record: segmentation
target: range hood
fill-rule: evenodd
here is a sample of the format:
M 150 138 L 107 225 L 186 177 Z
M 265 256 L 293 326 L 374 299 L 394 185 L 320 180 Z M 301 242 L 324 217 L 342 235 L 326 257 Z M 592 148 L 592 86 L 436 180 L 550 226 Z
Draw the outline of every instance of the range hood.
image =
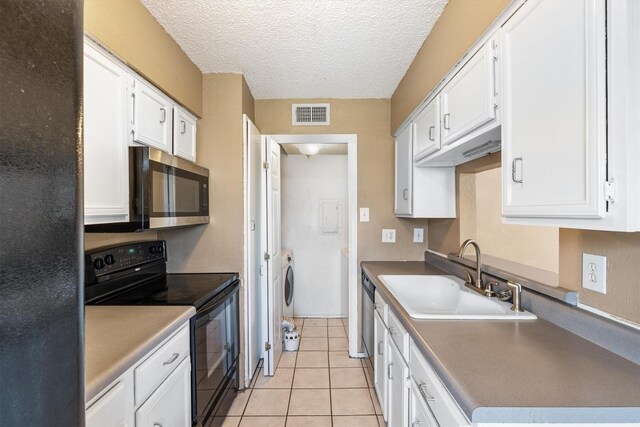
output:
M 477 135 L 472 134 L 444 147 L 432 154 L 416 161 L 416 166 L 421 167 L 450 167 L 465 163 L 501 150 L 501 126 L 497 126 L 493 128 Z

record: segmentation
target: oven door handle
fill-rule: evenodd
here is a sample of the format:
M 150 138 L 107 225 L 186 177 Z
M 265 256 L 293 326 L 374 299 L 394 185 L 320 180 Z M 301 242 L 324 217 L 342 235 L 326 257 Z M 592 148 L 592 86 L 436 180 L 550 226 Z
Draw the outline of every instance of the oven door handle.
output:
M 233 294 L 239 292 L 238 279 L 235 282 L 231 284 L 220 294 L 216 296 L 214 300 L 197 310 L 196 315 L 196 320 L 201 318 L 207 315 L 211 312 L 223 305 L 228 298 Z

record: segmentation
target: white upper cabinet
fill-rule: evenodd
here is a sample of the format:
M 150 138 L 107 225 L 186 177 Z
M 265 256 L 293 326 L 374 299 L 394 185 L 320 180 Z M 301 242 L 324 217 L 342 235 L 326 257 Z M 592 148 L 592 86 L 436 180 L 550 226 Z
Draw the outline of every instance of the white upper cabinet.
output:
M 395 142 L 395 215 L 412 215 L 412 205 L 411 201 L 413 161 L 412 148 L 412 126 L 409 126 L 397 136 Z
M 442 118 L 441 122 L 442 130 L 442 144 L 447 145 L 451 144 L 483 125 L 496 121 L 498 104 L 497 99 L 495 66 L 494 62 L 495 40 L 490 40 L 481 48 L 445 86 L 440 94 Z
M 173 154 L 177 156 L 195 163 L 196 159 L 196 118 L 194 117 L 181 107 L 175 106 L 173 110 Z
M 602 218 L 607 211 L 604 192 L 606 179 L 606 63 L 605 0 L 569 0 L 557 1 L 529 0 L 508 20 L 501 30 L 502 97 L 503 103 L 502 133 L 503 213 L 505 217 L 554 218 Z M 452 110 L 451 129 L 457 129 Z
M 135 78 L 133 97 L 134 95 L 132 125 L 133 123 L 133 141 L 150 146 L 169 153 L 173 153 L 172 135 L 173 131 L 172 124 L 172 113 L 174 104 L 172 100 L 158 90 L 139 78 Z
M 84 224 L 93 224 L 128 221 L 129 209 L 127 119 L 127 71 L 112 58 L 101 52 L 86 40 L 84 46 L 84 170 Z
M 420 218 L 452 218 L 456 217 L 455 192 L 455 168 L 451 167 L 424 168 L 415 166 L 413 159 L 414 135 L 417 125 L 412 123 L 399 133 L 395 142 L 395 215 L 399 217 Z
M 414 160 L 418 160 L 439 150 L 441 146 L 440 133 L 440 96 L 438 95 L 418 114 L 414 120 Z

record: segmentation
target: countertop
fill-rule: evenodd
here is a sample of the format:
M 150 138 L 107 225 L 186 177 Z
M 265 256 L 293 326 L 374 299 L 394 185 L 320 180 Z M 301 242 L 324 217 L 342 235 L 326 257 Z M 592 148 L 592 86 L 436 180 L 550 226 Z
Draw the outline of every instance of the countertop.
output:
M 85 306 L 85 398 L 87 403 L 102 390 L 130 368 L 142 357 L 175 331 L 195 314 L 195 308 L 191 306 Z
M 379 279 L 377 275 L 390 274 L 448 275 L 449 274 L 422 262 L 362 262 L 362 268 L 399 319 L 471 422 L 640 422 L 640 366 L 584 339 L 543 319 L 524 321 L 441 321 L 411 319 Z

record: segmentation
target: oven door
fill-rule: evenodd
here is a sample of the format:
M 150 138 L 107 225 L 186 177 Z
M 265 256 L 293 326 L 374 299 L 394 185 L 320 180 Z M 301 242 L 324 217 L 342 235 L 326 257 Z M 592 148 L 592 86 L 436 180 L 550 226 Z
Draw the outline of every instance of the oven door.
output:
M 209 223 L 209 174 L 208 169 L 196 165 L 192 163 L 155 149 L 145 147 L 135 149 L 135 165 L 141 169 L 139 173 L 141 180 L 140 185 L 135 186 L 139 192 L 135 197 L 134 203 L 143 208 L 139 210 L 143 219 L 148 220 L 148 228 L 152 229 L 170 227 Z
M 235 374 L 239 352 L 239 320 L 238 281 L 228 287 L 223 293 L 197 311 L 194 322 L 192 346 L 193 380 L 193 411 L 194 421 L 205 425 L 210 413 L 222 395 L 227 383 Z

